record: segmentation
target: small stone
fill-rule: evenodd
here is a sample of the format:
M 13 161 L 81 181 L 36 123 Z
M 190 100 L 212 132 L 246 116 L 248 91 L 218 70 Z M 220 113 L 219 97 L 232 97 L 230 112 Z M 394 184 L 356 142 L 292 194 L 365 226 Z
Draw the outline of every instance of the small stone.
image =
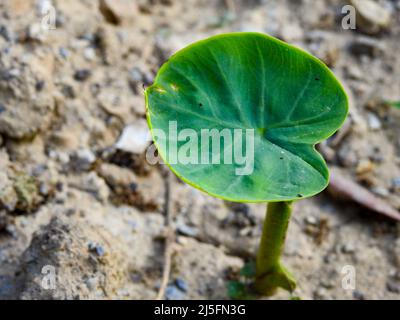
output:
M 69 50 L 63 47 L 60 47 L 59 49 L 59 53 L 62 58 L 67 59 L 70 55 L 70 54 Z
M 84 50 L 83 54 L 86 60 L 91 61 L 93 61 L 94 60 L 96 56 L 96 52 L 94 48 L 90 47 Z
M 388 291 L 394 293 L 398 293 L 396 294 L 400 293 L 400 284 L 399 282 L 389 281 L 387 284 L 387 289 Z
M 317 225 L 317 221 L 318 222 L 316 218 L 313 216 L 308 216 L 307 218 L 306 216 L 305 222 L 308 224 L 313 225 Z
M 399 189 L 400 187 L 400 177 L 395 177 L 397 178 L 392 179 L 392 185 L 395 190 Z
M 35 23 L 35 24 L 30 25 L 28 29 L 28 35 L 29 39 L 34 40 L 41 42 L 43 42 L 46 38 L 46 33 L 42 27 L 43 26 L 39 23 Z
M 121 167 L 114 164 L 106 163 L 102 163 L 97 167 L 97 171 L 99 175 L 106 181 L 108 185 L 115 189 L 119 186 L 128 189 L 128 188 L 132 191 L 136 191 L 139 185 L 134 181 L 136 181 L 136 177 L 134 173 L 130 169 Z
M 71 164 L 74 169 L 78 171 L 86 171 L 91 169 L 92 165 L 96 160 L 96 157 L 92 151 L 88 149 L 80 149 L 73 154 L 70 159 Z
M 10 33 L 6 26 L 2 25 L 0 25 L 0 36 L 1 36 L 7 41 L 11 41 L 12 38 Z
M 49 194 L 49 190 L 48 186 L 44 183 L 40 183 L 39 188 L 39 193 L 44 196 L 47 196 Z
M 342 246 L 342 252 L 345 253 L 350 254 L 355 252 L 355 247 L 352 243 L 348 243 Z
M 45 86 L 45 81 L 41 80 L 39 80 L 36 84 L 35 86 L 36 90 L 40 92 L 41 91 L 42 91 Z
M 243 228 L 239 231 L 239 235 L 242 237 L 246 237 L 250 236 L 250 235 L 253 230 L 253 228 L 251 227 L 245 227 Z
M 98 278 L 96 277 L 90 277 L 90 278 L 86 280 L 86 284 L 87 288 L 91 291 L 93 291 L 97 288 L 98 284 Z
M 95 172 L 91 171 L 86 174 L 81 176 L 79 180 L 74 186 L 74 187 L 84 191 L 90 194 L 94 197 L 101 202 L 105 202 L 108 198 L 110 194 L 110 190 L 105 181 L 98 176 Z
M 374 1 L 370 0 L 351 0 L 351 4 L 355 7 L 357 14 L 357 27 L 360 27 L 363 31 L 371 34 L 375 34 L 384 29 L 388 28 L 391 22 L 391 12 L 386 8 Z
M 48 154 L 49 158 L 53 159 L 63 164 L 68 164 L 69 160 L 70 162 L 70 157 L 68 153 L 54 150 L 49 150 Z
M 183 300 L 185 297 L 185 293 L 178 288 L 177 286 L 173 285 L 168 285 L 165 292 L 165 298 L 168 300 Z
M 382 127 L 381 121 L 380 120 L 376 115 L 372 113 L 368 113 L 368 124 L 370 128 L 370 129 L 375 130 L 380 130 Z
M 356 289 L 353 293 L 353 298 L 357 300 L 365 300 L 365 297 L 364 293 L 361 292 L 357 290 Z
M 357 65 L 353 64 L 350 64 L 346 66 L 346 70 L 347 76 L 351 79 L 358 80 L 363 79 L 364 76 L 361 70 Z
M 89 251 L 94 253 L 98 256 L 100 257 L 104 256 L 105 252 L 104 247 L 97 243 L 90 242 L 88 245 L 88 247 Z
M 4 80 L 15 78 L 20 76 L 21 75 L 21 71 L 17 68 L 13 68 L 9 70 L 8 71 L 8 78 L 7 78 Z
M 175 284 L 177 288 L 184 292 L 187 292 L 188 290 L 188 285 L 186 281 L 181 278 L 176 278 L 175 280 Z
M 177 230 L 179 234 L 191 237 L 196 237 L 198 234 L 198 229 L 194 227 L 191 227 L 185 224 L 180 224 L 177 226 Z
M 318 299 L 326 299 L 327 297 L 327 293 L 328 293 L 326 289 L 324 288 L 319 288 L 314 294 L 315 298 Z
M 140 82 L 143 81 L 143 76 L 140 70 L 136 66 L 129 71 L 130 79 L 136 82 Z
M 123 129 L 122 133 L 119 138 L 115 145 L 116 148 L 123 151 L 131 153 L 139 154 L 144 153 L 149 143 L 150 139 L 150 133 L 146 121 L 141 119 L 127 126 Z
M 375 167 L 374 163 L 372 162 L 368 159 L 364 159 L 360 161 L 357 166 L 356 171 L 357 174 L 360 175 L 366 174 L 371 172 L 374 171 Z
M 88 69 L 79 69 L 81 70 L 77 70 L 74 75 L 74 79 L 82 82 L 87 80 L 91 75 L 91 71 Z

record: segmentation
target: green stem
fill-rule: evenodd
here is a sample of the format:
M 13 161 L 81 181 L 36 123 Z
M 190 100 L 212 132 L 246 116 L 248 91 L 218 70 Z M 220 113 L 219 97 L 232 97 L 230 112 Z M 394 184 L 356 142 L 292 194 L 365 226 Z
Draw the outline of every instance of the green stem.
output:
M 256 274 L 255 289 L 261 294 L 268 296 L 273 295 L 278 287 L 291 291 L 295 290 L 296 283 L 293 277 L 280 262 L 280 258 L 284 247 L 284 243 L 288 227 L 291 214 L 291 202 L 277 202 L 268 204 L 266 217 L 264 223 L 262 236 L 256 260 Z

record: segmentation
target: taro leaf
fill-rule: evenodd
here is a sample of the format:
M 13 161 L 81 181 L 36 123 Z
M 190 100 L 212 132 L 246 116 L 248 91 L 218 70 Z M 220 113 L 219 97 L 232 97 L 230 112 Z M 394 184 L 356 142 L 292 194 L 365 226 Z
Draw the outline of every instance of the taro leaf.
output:
M 341 85 L 327 67 L 316 58 L 296 48 L 269 36 L 256 33 L 233 33 L 219 35 L 195 43 L 174 54 L 160 69 L 153 84 L 145 90 L 148 123 L 160 155 L 176 175 L 189 184 L 214 196 L 232 201 L 243 202 L 260 202 L 293 200 L 317 194 L 327 186 L 329 173 L 324 160 L 314 148 L 315 144 L 331 136 L 343 123 L 348 111 L 347 97 Z M 236 170 L 245 168 L 245 163 L 234 158 L 231 165 L 223 153 L 231 147 L 237 151 L 242 145 L 242 156 L 246 155 L 245 151 L 251 149 L 250 143 L 245 136 L 245 129 L 254 129 L 254 166 L 248 165 L 252 169 L 242 172 Z M 231 138 L 220 138 L 221 150 L 213 149 L 214 143 L 210 140 L 202 145 L 202 129 L 230 130 Z M 173 158 L 175 143 L 178 151 L 197 160 L 189 163 Z M 190 129 L 197 134 L 198 154 L 187 146 L 197 142 L 186 135 L 189 131 L 183 129 Z M 217 155 L 213 164 L 208 164 L 200 156 L 208 150 L 209 157 Z M 234 139 L 234 129 L 243 129 L 241 142 Z M 183 134 L 177 138 L 170 121 L 176 121 L 177 132 Z M 158 133 L 162 129 L 166 136 Z M 251 162 L 251 152 L 247 159 Z

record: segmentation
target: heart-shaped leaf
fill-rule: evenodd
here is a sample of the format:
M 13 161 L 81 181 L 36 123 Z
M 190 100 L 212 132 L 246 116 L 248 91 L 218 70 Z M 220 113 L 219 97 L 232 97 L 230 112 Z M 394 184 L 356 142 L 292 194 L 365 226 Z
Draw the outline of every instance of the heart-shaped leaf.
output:
M 155 143 L 162 158 L 180 178 L 193 186 L 219 198 L 241 202 L 264 202 L 293 200 L 314 195 L 323 190 L 328 184 L 329 172 L 323 159 L 313 146 L 330 136 L 341 126 L 348 112 L 347 97 L 341 85 L 327 67 L 316 58 L 296 48 L 274 38 L 256 33 L 233 33 L 215 36 L 195 43 L 176 53 L 161 67 L 153 84 L 145 90 L 148 121 Z M 220 138 L 220 151 L 206 134 L 210 132 Z M 225 157 L 225 152 L 233 154 L 231 161 Z

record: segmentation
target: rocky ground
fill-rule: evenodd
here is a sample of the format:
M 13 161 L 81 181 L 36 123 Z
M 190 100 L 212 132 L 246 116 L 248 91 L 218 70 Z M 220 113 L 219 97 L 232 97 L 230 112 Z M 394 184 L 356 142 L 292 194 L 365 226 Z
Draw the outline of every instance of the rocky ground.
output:
M 167 299 L 228 299 L 227 282 L 238 278 L 239 269 L 255 255 L 265 209 L 263 205 L 233 204 L 211 198 L 173 178 L 170 187 L 166 182 L 164 167 L 148 165 L 144 156 L 145 147 L 139 138 L 146 134 L 143 86 L 150 85 L 160 65 L 175 51 L 196 40 L 218 33 L 232 31 L 257 31 L 267 33 L 304 48 L 324 61 L 342 80 L 351 98 L 350 117 L 344 131 L 323 146 L 330 164 L 395 208 L 400 209 L 400 110 L 388 105 L 385 101 L 400 101 L 400 0 L 349 0 L 357 9 L 357 30 L 344 30 L 341 25 L 343 1 L 337 0 L 229 0 L 187 0 L 112 0 L 2 0 L 0 4 L 0 298 L 45 299 L 151 299 L 156 297 L 160 285 L 164 264 L 165 236 L 170 228 L 175 232 L 170 280 L 165 295 Z M 296 203 L 285 250 L 284 261 L 297 277 L 299 286 L 295 293 L 303 299 L 400 299 L 400 225 L 351 202 L 343 202 L 334 194 L 323 193 L 319 196 Z M 55 29 L 41 30 L 42 11 L 50 6 L 55 7 Z M 342 284 L 350 265 L 356 271 L 356 288 L 348 288 Z M 170 200 L 174 219 L 168 227 L 165 220 L 166 188 L 170 189 Z M 57 278 L 51 289 L 42 283 L 48 275 L 46 267 L 54 268 Z M 280 291 L 274 298 L 287 299 L 290 295 Z

